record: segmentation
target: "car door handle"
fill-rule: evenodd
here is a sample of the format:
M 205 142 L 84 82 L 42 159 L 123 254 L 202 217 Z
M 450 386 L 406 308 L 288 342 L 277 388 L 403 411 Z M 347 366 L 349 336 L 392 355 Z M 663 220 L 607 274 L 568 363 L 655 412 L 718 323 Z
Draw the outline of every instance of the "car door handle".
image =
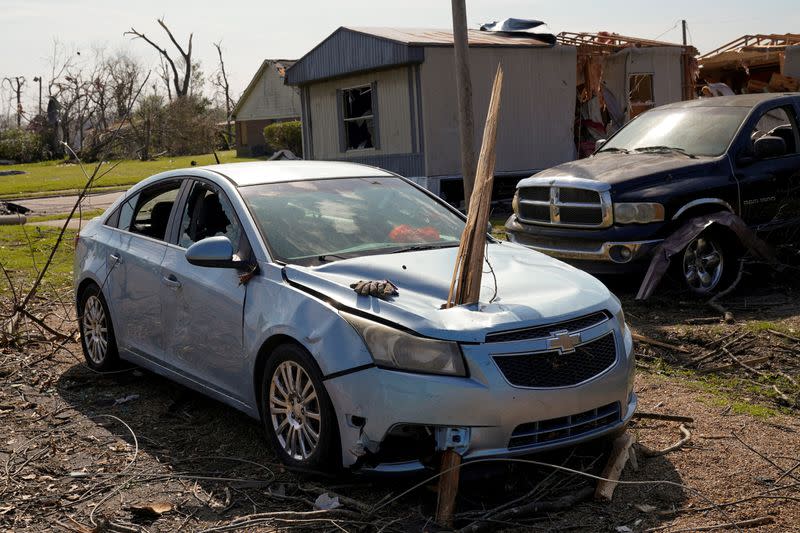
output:
M 121 264 L 122 260 L 120 255 L 116 253 L 113 253 L 109 255 L 109 259 L 115 263 L 116 264 Z
M 168 286 L 168 287 L 176 289 L 181 287 L 181 283 L 174 275 L 170 274 L 169 276 L 162 276 L 162 283 Z

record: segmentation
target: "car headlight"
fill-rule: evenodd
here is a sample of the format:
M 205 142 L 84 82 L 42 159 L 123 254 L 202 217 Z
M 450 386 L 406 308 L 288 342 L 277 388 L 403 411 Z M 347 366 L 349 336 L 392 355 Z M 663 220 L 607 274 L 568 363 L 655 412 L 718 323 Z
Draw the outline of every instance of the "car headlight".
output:
M 662 204 L 656 203 L 614 203 L 614 221 L 621 224 L 638 223 L 642 224 L 646 223 L 664 221 L 664 208 Z
M 425 373 L 445 375 L 466 376 L 466 371 L 460 348 L 457 343 L 423 338 L 341 311 L 341 315 L 353 326 L 363 339 L 377 366 Z
M 621 329 L 624 331 L 625 327 L 626 326 L 624 313 L 622 308 L 620 307 L 619 311 L 617 312 L 615 316 L 619 324 Z

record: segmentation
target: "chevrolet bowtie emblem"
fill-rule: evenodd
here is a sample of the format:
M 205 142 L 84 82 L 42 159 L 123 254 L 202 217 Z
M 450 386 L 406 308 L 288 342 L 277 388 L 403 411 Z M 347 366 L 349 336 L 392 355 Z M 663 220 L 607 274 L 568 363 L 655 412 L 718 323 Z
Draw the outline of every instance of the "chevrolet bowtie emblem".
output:
M 572 334 L 565 330 L 552 332 L 553 337 L 548 339 L 548 349 L 553 350 L 557 350 L 561 353 L 570 353 L 575 351 L 575 346 L 581 343 L 581 337 L 580 333 Z

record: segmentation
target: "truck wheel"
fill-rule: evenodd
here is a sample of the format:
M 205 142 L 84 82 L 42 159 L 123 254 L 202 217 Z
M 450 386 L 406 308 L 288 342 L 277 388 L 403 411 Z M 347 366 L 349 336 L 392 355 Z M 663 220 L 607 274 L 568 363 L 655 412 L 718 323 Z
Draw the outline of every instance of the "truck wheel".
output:
M 684 282 L 691 291 L 699 295 L 711 295 L 729 286 L 736 274 L 737 266 L 735 247 L 731 238 L 726 238 L 718 232 L 705 231 L 688 244 L 681 255 L 681 271 Z

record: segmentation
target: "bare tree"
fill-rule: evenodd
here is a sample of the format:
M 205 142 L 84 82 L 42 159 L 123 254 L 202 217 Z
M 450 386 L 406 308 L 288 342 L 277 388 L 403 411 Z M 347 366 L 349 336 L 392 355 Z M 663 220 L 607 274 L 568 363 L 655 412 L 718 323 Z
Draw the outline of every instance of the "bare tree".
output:
M 187 46 L 185 50 L 178 42 L 162 18 L 157 20 L 158 24 L 162 27 L 167 34 L 170 40 L 181 56 L 179 60 L 180 66 L 176 63 L 165 48 L 162 47 L 142 33 L 132 27 L 125 35 L 131 35 L 135 38 L 139 38 L 145 41 L 159 53 L 163 59 L 169 66 L 172 76 L 172 81 L 176 97 L 180 98 L 188 96 L 192 79 L 192 69 L 196 65 L 192 63 L 192 44 L 193 34 L 190 33 Z M 179 73 L 179 66 L 182 67 L 183 72 Z
M 217 50 L 219 59 L 219 67 L 212 79 L 212 83 L 217 89 L 224 99 L 224 103 L 226 122 L 226 134 L 225 139 L 226 149 L 230 149 L 233 136 L 232 129 L 232 121 L 231 113 L 236 104 L 230 95 L 230 88 L 222 52 L 221 41 L 213 44 Z
M 12 78 L 8 77 L 3 78 L 3 84 L 7 83 L 16 97 L 16 116 L 17 128 L 21 127 L 21 120 L 23 112 L 23 108 L 21 102 L 21 97 L 22 89 L 26 82 L 26 79 L 22 76 L 16 76 Z

